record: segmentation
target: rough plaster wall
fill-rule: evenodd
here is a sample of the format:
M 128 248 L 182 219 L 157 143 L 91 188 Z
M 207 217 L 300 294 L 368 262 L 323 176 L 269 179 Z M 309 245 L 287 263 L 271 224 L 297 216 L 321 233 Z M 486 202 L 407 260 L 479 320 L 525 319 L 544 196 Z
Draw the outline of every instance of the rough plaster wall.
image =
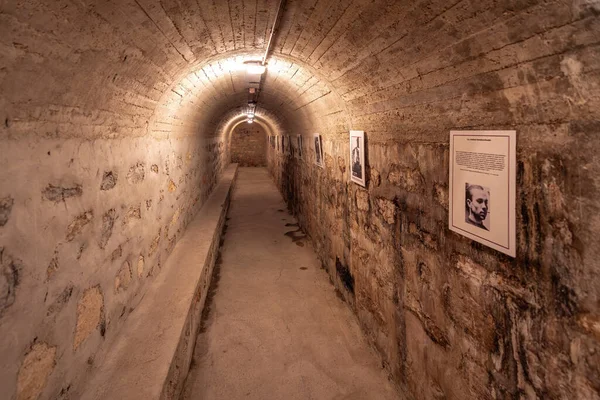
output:
M 78 140 L 8 140 L 0 142 L 0 163 L 7 167 L 0 176 L 0 197 L 11 199 L 12 206 L 0 231 L 2 272 L 0 325 L 2 369 L 0 384 L 8 398 L 13 398 L 18 384 L 17 398 L 36 398 L 40 392 L 46 399 L 66 391 L 94 370 L 94 364 L 101 361 L 104 345 L 113 337 L 144 295 L 147 282 L 156 276 L 189 222 L 202 205 L 214 186 L 223 167 L 221 156 L 223 144 L 220 140 L 189 137 L 175 140 L 160 140 L 145 138 L 84 141 Z M 40 370 L 47 370 L 42 383 L 37 377 L 34 395 L 27 395 L 27 378 L 41 375 Z M 45 355 L 29 363 L 28 353 L 45 350 Z M 51 350 L 53 363 L 47 361 Z
M 324 135 L 325 169 L 315 167 L 311 131 L 305 130 L 303 159 L 268 148 L 268 160 L 273 176 L 308 234 L 339 292 L 355 310 L 364 329 L 396 381 L 417 399 L 600 399 L 600 290 L 598 265 L 600 224 L 598 141 L 600 95 L 599 8 L 596 2 L 428 2 L 411 5 L 396 1 L 358 21 L 332 45 L 331 57 L 323 56 L 323 69 L 336 72 L 332 75 L 353 119 L 345 131 L 311 129 Z M 448 231 L 448 131 L 460 129 L 518 129 L 517 258 L 513 259 Z M 368 188 L 349 183 L 348 132 L 349 128 L 367 131 Z M 372 54 L 361 61 L 356 55 Z
M 24 2 L 0 1 L 0 143 L 2 171 L 0 175 L 0 332 L 5 339 L 0 346 L 0 387 L 11 399 L 66 397 L 101 361 L 104 347 L 143 295 L 148 274 L 157 273 L 187 223 L 201 205 L 230 156 L 227 143 L 216 127 L 234 108 L 243 106 L 247 98 L 242 76 L 224 73 L 222 58 L 246 54 L 262 54 L 268 27 L 272 22 L 275 0 L 228 4 L 205 1 L 181 2 L 151 0 L 99 1 L 82 2 L 37 0 Z M 307 87 L 283 79 L 272 86 L 275 100 L 288 103 L 285 114 L 327 92 L 322 82 Z M 293 76 L 307 69 L 287 62 Z M 308 105 L 313 113 L 320 108 Z
M 250 125 L 243 123 L 236 127 L 232 133 L 231 142 L 231 163 L 237 163 L 242 167 L 253 167 L 266 166 L 266 161 L 267 139 L 265 131 L 257 124 Z

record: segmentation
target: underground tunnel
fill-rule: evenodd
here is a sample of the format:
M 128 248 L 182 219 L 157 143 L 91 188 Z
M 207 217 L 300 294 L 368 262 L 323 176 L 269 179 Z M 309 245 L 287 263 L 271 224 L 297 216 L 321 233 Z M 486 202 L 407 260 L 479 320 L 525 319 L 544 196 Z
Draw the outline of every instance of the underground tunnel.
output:
M 412 400 L 600 399 L 600 1 L 593 0 L 0 0 L 0 398 L 9 400 L 128 399 L 400 399 Z M 495 139 L 498 132 L 510 132 L 511 153 L 475 181 L 454 181 L 458 153 L 464 162 L 470 151 L 457 151 L 453 134 L 479 139 L 482 131 Z M 507 233 L 507 252 L 488 243 L 498 228 Z M 451 227 L 457 209 L 461 226 L 469 226 L 466 236 Z M 506 170 L 506 186 L 492 186 Z

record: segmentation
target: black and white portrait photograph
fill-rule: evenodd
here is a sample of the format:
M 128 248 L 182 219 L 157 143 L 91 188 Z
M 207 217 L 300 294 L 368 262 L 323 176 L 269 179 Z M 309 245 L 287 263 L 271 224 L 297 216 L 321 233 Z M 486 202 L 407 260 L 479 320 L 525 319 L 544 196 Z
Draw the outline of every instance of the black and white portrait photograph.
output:
M 351 180 L 356 183 L 362 186 L 366 186 L 365 171 L 365 160 L 364 137 L 364 131 L 350 131 L 350 160 Z
M 490 202 L 490 192 L 489 188 L 477 184 L 465 183 L 465 221 L 466 223 L 488 231 L 490 230 L 490 210 L 489 206 Z
M 303 158 L 302 157 L 303 144 L 302 135 L 297 135 L 297 139 L 298 155 L 299 158 Z
M 321 135 L 317 133 L 317 134 L 314 135 L 315 155 L 315 161 L 316 165 L 322 168 L 324 167 L 323 160 L 323 153 Z
M 516 130 L 472 131 L 450 131 L 449 184 L 449 229 L 472 240 L 483 244 L 512 257 L 516 257 Z

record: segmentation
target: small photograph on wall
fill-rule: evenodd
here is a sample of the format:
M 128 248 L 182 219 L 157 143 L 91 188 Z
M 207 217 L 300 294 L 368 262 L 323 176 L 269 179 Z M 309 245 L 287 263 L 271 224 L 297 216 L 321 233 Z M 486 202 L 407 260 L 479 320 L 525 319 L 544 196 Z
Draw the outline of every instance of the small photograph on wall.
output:
M 297 135 L 297 139 L 298 155 L 299 158 L 302 158 L 302 152 L 303 148 L 302 139 L 302 135 Z
M 276 137 L 275 135 L 276 149 L 279 153 L 280 148 L 279 139 L 279 135 L 277 135 Z
M 516 131 L 450 131 L 449 181 L 449 229 L 503 253 L 516 257 Z
M 285 136 L 281 136 L 281 150 L 284 154 L 286 150 L 286 145 Z
M 365 171 L 365 159 L 364 136 L 364 131 L 350 131 L 350 159 L 351 181 L 356 183 L 364 187 L 366 186 Z
M 471 183 L 467 182 L 465 185 L 465 222 L 471 225 L 490 232 L 490 217 L 491 213 L 490 206 L 490 189 L 476 183 Z
M 323 155 L 322 142 L 321 135 L 315 132 L 314 136 L 315 160 L 315 164 L 323 169 L 324 165 L 323 160 Z

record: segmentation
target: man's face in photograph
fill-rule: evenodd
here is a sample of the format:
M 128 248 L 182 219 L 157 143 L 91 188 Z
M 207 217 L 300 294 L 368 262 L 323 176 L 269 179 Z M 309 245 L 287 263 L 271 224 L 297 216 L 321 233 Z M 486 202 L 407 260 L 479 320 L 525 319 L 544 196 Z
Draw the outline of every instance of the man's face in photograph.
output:
M 470 191 L 471 195 L 471 199 L 467 199 L 467 206 L 469 207 L 470 213 L 476 221 L 481 222 L 485 220 L 487 216 L 488 210 L 488 203 L 489 201 L 487 192 L 481 189 L 477 188 L 471 188 Z

